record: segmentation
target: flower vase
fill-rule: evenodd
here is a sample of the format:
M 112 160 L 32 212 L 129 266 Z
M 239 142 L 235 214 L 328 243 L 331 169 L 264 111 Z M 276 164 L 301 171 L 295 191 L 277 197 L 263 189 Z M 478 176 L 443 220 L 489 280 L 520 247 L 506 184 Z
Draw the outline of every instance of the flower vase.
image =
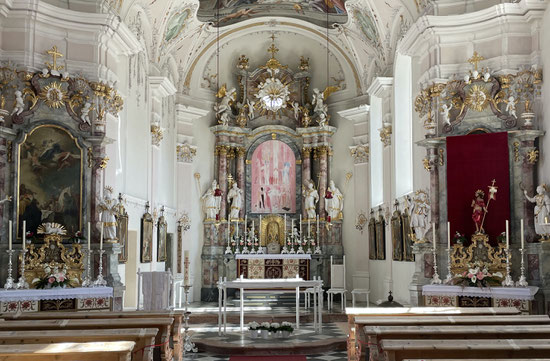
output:
M 264 339 L 268 339 L 269 337 L 269 330 L 261 330 L 261 337 Z
M 258 330 L 254 329 L 255 330 L 249 330 L 250 337 L 253 339 L 259 338 L 258 337 Z
M 291 333 L 292 332 L 288 331 L 284 330 L 285 331 L 280 331 L 282 336 L 282 338 L 284 338 L 285 339 L 290 337 Z

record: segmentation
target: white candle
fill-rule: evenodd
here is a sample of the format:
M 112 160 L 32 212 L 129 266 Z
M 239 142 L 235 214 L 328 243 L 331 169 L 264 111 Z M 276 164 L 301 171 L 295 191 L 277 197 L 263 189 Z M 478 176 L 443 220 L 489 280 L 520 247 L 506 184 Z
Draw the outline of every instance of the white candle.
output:
M 91 224 L 92 223 L 88 222 L 87 237 L 88 251 L 90 251 L 91 247 Z
M 308 217 L 308 238 L 310 238 L 310 220 Z
M 245 236 L 246 237 L 244 238 L 249 237 L 249 233 L 247 229 L 247 224 L 248 226 L 247 219 L 247 215 L 245 215 L 244 231 Z
M 12 248 L 12 222 L 13 221 L 9 220 L 9 226 L 8 230 L 9 236 L 9 249 L 11 252 Z
M 299 223 L 300 236 L 301 238 L 302 232 L 302 215 L 300 215 L 300 225 Z
M 520 220 L 521 232 L 521 248 L 524 249 L 524 220 L 522 219 Z
M 238 239 L 239 233 L 239 222 L 237 219 L 236 224 L 236 236 Z
M 316 227 L 317 233 L 317 246 L 319 246 L 319 237 L 320 233 L 319 222 L 319 215 L 317 215 L 316 219 L 317 229 Z
M 102 250 L 103 242 L 103 234 L 104 228 L 103 230 L 104 224 L 105 223 L 101 222 L 100 239 L 100 250 Z
M 25 245 L 26 243 L 26 222 L 24 219 L 23 223 L 22 234 L 22 248 L 24 252 L 26 249 Z
M 262 232 L 262 217 L 260 214 L 259 221 L 259 234 L 260 242 L 261 244 Z
M 184 283 L 187 287 L 189 284 L 189 252 L 190 251 L 186 250 L 184 252 Z
M 447 240 L 448 245 L 448 249 L 452 248 L 451 247 L 451 241 L 450 226 L 450 222 L 447 222 L 448 234 L 448 238 L 447 236 L 448 240 Z
M 227 240 L 229 246 L 230 243 L 230 222 L 228 222 L 227 225 Z
M 506 248 L 509 249 L 509 222 L 510 221 L 506 220 Z
M 254 239 L 255 235 L 255 223 L 253 218 L 252 223 L 252 239 Z
M 436 249 L 436 230 L 435 223 L 432 223 L 433 233 L 433 248 L 435 252 Z
M 286 243 L 287 226 L 287 216 L 285 213 L 284 218 L 284 239 Z

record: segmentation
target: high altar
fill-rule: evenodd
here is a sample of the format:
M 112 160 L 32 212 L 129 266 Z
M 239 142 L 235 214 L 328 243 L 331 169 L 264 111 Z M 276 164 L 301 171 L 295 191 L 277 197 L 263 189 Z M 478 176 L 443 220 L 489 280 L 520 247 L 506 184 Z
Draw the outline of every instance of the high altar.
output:
M 214 152 L 215 162 L 214 182 L 203 197 L 205 214 L 202 265 L 203 276 L 201 298 L 204 302 L 217 299 L 217 281 L 223 277 L 233 279 L 241 275 L 254 278 L 273 278 L 294 277 L 298 274 L 305 279 L 320 275 L 326 282 L 329 278 L 329 259 L 332 254 L 337 258 L 343 256 L 342 231 L 341 192 L 330 182 L 332 155 L 331 140 L 337 129 L 328 125 L 329 116 L 325 99 L 338 87 L 328 87 L 322 92 L 315 88 L 310 96 L 309 58 L 300 57 L 298 69 L 293 70 L 276 59 L 277 49 L 273 41 L 268 51 L 271 55 L 265 64 L 251 71 L 246 55 L 241 55 L 237 62 L 236 71 L 237 89 L 222 84 L 217 95 L 219 101 L 214 107 L 219 124 L 210 128 L 216 139 Z M 285 254 L 285 242 L 298 240 L 308 240 L 301 254 Z M 258 238 L 256 246 L 252 240 L 252 248 L 263 253 L 252 255 L 240 254 L 247 240 Z

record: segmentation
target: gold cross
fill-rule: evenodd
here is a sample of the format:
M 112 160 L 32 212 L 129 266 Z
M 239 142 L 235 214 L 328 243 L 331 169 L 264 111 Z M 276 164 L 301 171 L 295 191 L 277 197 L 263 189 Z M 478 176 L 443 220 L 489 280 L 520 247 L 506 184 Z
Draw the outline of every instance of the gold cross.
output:
M 53 65 L 48 62 L 44 63 L 47 65 L 48 69 L 57 71 L 61 70 L 65 67 L 63 66 L 58 66 L 57 63 L 57 58 L 59 57 L 63 57 L 63 54 L 59 52 L 56 46 L 55 45 L 49 50 L 45 52 L 51 56 L 52 56 L 53 61 Z
M 271 39 L 272 39 L 272 43 L 270 47 L 269 47 L 267 51 L 270 53 L 271 53 L 271 57 L 274 58 L 276 53 L 280 50 L 274 45 L 275 37 L 275 36 L 276 35 L 272 34 Z
M 475 51 L 472 57 L 473 58 L 468 59 L 468 62 L 474 65 L 476 72 L 478 69 L 478 63 L 483 60 L 485 60 L 485 58 L 477 53 L 477 51 Z

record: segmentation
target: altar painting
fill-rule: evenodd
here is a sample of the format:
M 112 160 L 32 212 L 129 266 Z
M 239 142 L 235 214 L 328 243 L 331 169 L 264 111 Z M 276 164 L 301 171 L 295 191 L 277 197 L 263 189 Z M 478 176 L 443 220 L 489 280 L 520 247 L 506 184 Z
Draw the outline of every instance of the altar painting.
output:
M 18 213 L 18 235 L 20 236 L 22 229 L 22 221 L 26 220 L 26 230 L 35 234 L 39 225 L 48 222 L 56 222 L 64 225 L 67 230 L 67 234 L 71 235 L 80 230 L 81 224 L 82 190 L 82 150 L 69 132 L 59 126 L 51 125 L 44 125 L 33 129 L 19 146 Z
M 263 143 L 256 148 L 252 156 L 251 165 L 251 205 L 252 213 L 262 213 L 266 214 L 279 213 L 296 213 L 296 161 L 294 153 L 290 147 L 283 142 L 276 140 L 271 140 Z

